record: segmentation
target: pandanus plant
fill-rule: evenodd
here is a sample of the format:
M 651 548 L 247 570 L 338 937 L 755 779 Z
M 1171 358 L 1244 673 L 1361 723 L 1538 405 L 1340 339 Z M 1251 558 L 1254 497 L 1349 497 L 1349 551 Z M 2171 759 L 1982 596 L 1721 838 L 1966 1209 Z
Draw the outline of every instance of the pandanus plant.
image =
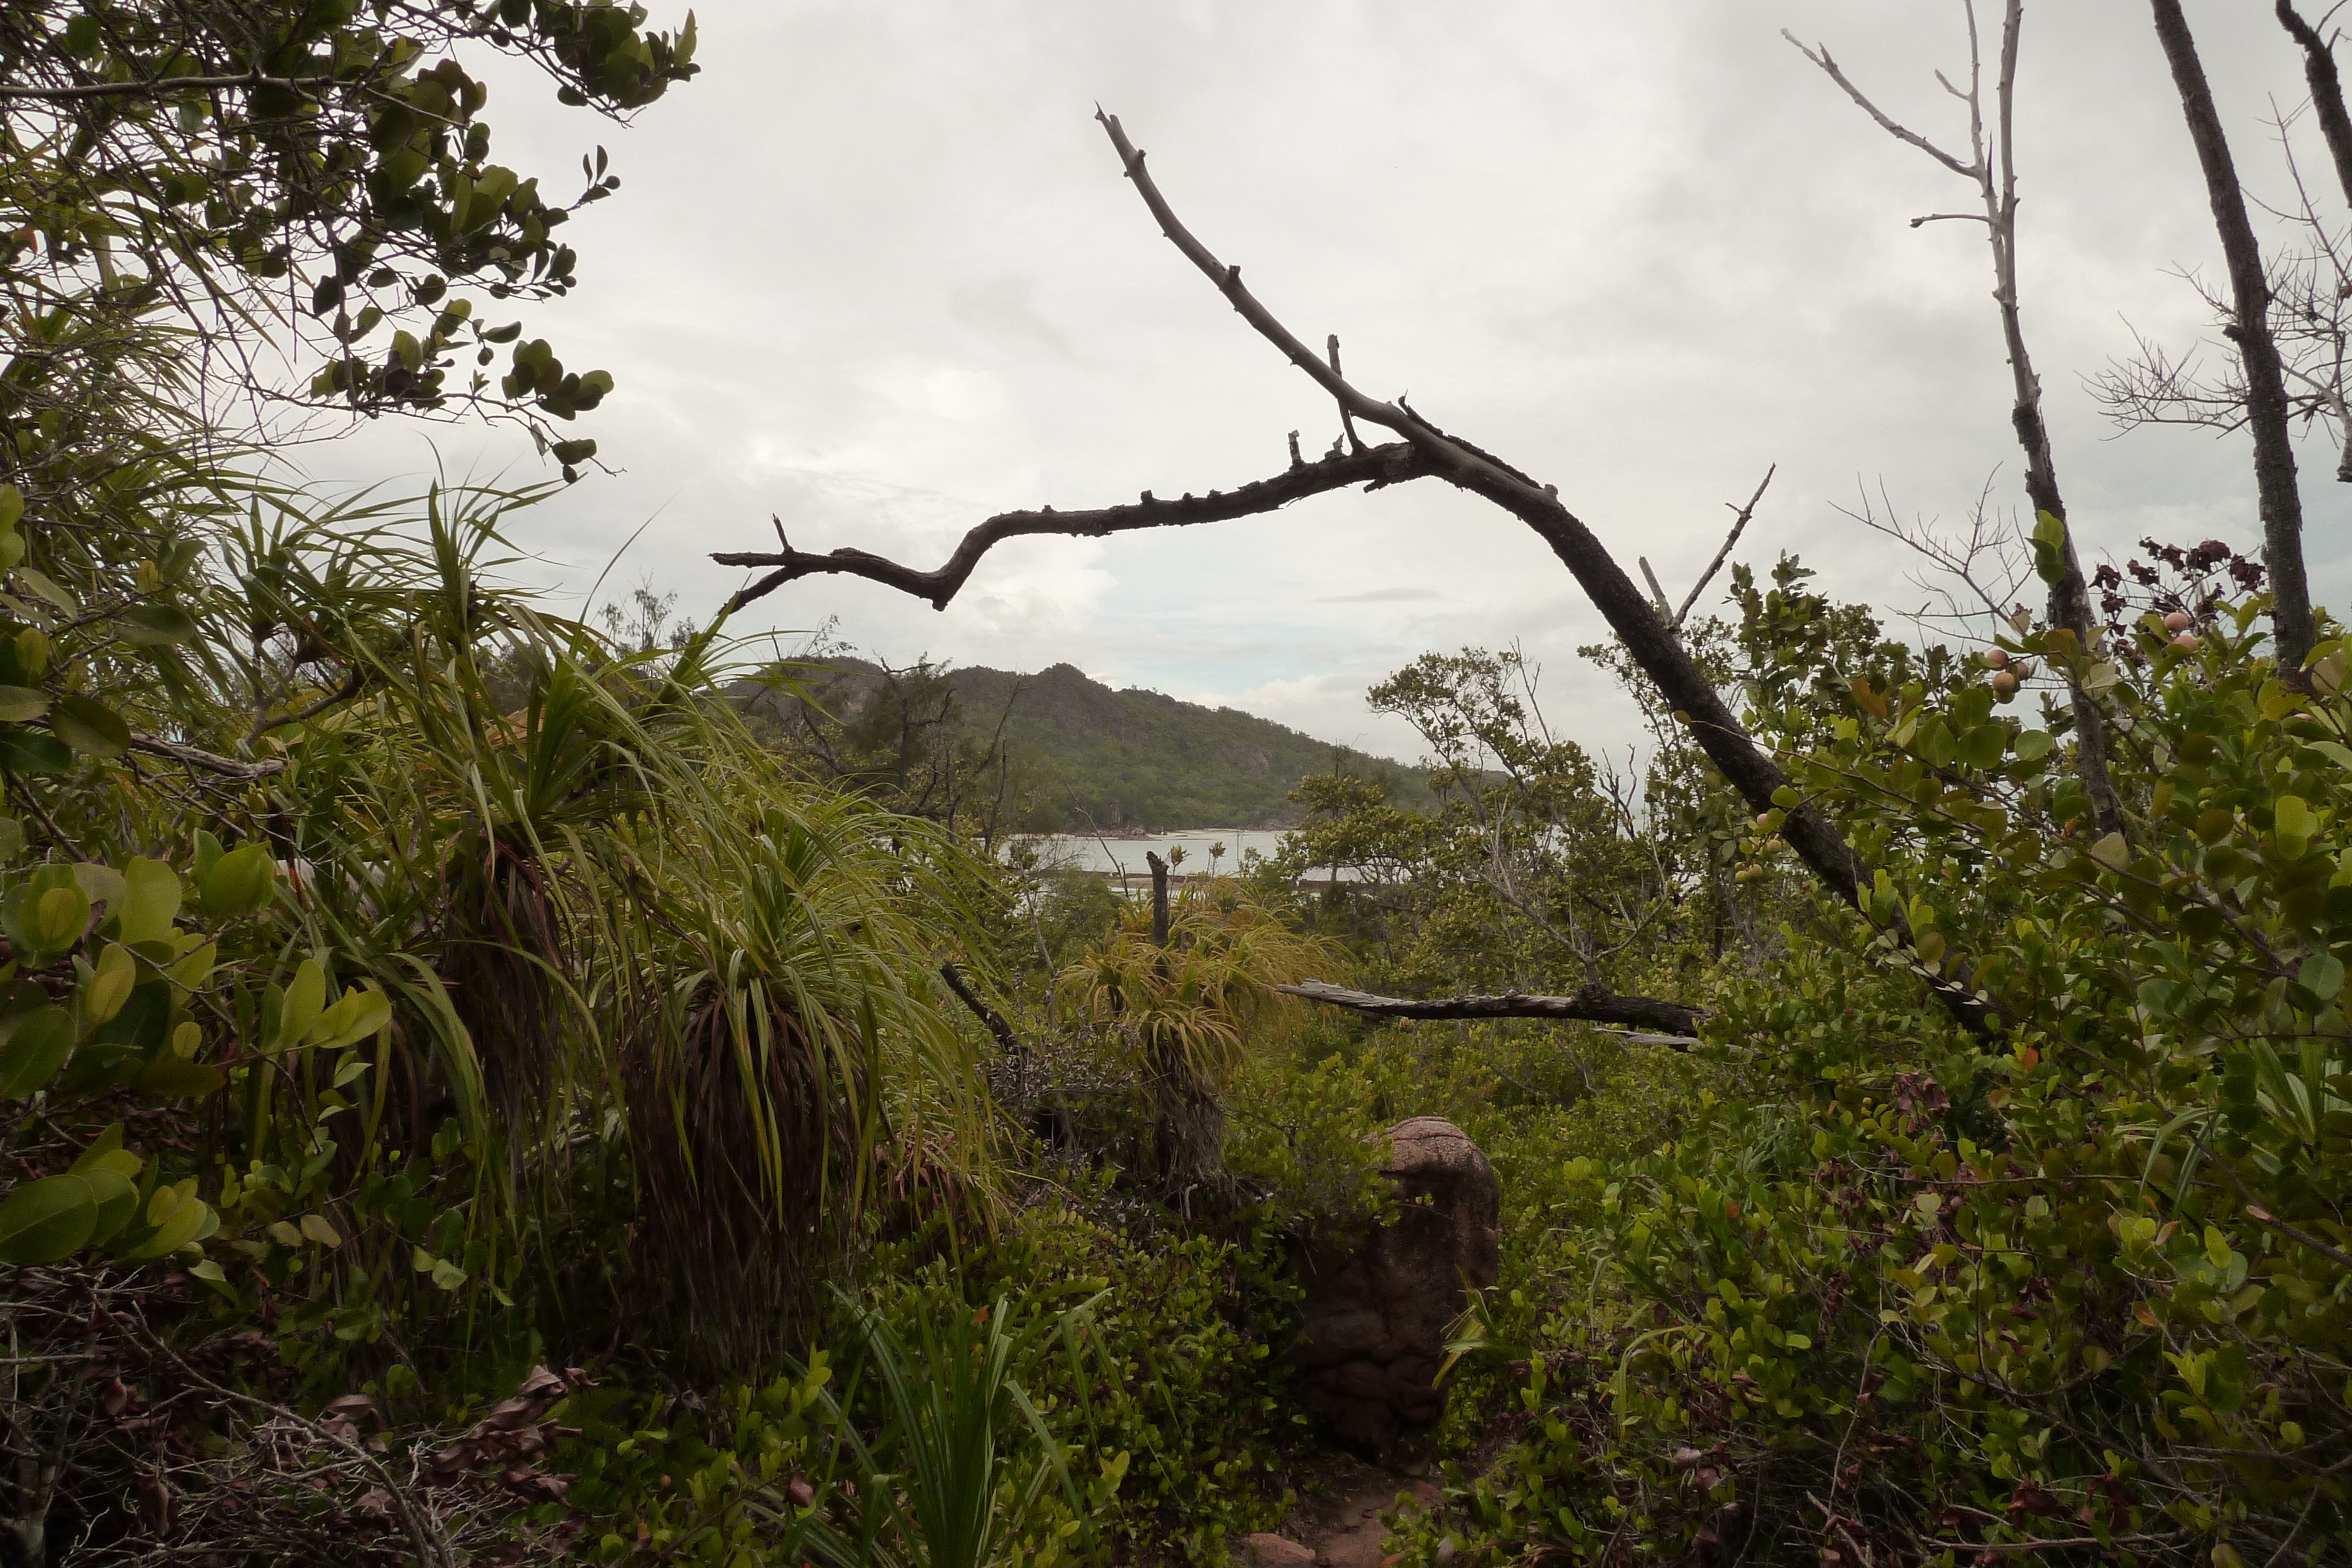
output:
M 1228 878 L 1186 885 L 1171 904 L 1167 945 L 1154 942 L 1150 909 L 1132 906 L 1105 942 L 1064 972 L 1057 985 L 1066 1005 L 1091 1019 L 1142 1078 L 1153 1098 L 1159 1176 L 1170 1196 L 1188 1202 L 1192 1194 L 1214 1201 L 1224 1190 L 1223 1096 L 1239 1077 L 1254 1049 L 1293 1036 L 1304 1019 L 1302 1006 L 1277 987 L 1338 973 L 1341 959 L 1333 943 L 1299 932 Z
M 529 496 L 445 489 L 415 515 L 373 501 L 226 530 L 178 589 L 194 630 L 171 653 L 179 695 L 146 712 L 128 679 L 121 700 L 132 723 L 215 759 L 200 793 L 167 792 L 142 773 L 117 793 L 138 816 L 130 828 L 78 816 L 65 830 L 169 842 L 187 833 L 190 805 L 221 838 L 268 842 L 294 891 L 272 914 L 289 947 L 328 956 L 340 981 L 373 981 L 395 1003 L 361 1114 L 334 1154 L 352 1180 L 454 1135 L 473 1172 L 467 1236 L 507 1255 L 535 1235 L 549 1313 L 585 1333 L 675 1316 L 705 1367 L 772 1359 L 784 1341 L 782 1313 L 880 1200 L 913 1194 L 982 1202 L 992 1188 L 984 1089 L 934 975 L 979 872 L 946 836 L 801 781 L 751 735 L 724 695 L 711 633 L 676 652 L 631 654 L 496 583 L 502 517 Z M 583 1259 L 552 1244 L 584 1202 L 635 1240 L 612 1259 Z M 226 1127 L 223 1147 L 238 1158 L 281 1158 L 255 1128 Z M 583 1271 L 619 1288 L 599 1301 L 572 1288 Z

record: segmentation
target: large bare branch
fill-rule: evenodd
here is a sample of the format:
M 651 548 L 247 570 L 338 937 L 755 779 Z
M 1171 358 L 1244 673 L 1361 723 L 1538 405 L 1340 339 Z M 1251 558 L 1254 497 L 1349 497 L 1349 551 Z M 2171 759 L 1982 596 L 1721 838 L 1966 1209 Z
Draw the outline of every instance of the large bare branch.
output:
M 1432 470 L 1412 445 L 1400 441 L 1319 462 L 1296 464 L 1285 473 L 1227 491 L 1161 500 L 1147 490 L 1137 503 L 1067 513 L 1049 508 L 998 514 L 969 530 L 945 564 L 930 571 L 915 570 L 859 549 L 844 548 L 826 553 L 796 550 L 779 533 L 780 551 L 715 552 L 710 559 L 722 565 L 774 569 L 731 598 L 721 613 L 726 615 L 799 578 L 829 572 L 858 576 L 929 601 L 935 609 L 945 609 L 988 551 L 1003 539 L 1025 537 L 1104 537 L 1116 533 L 1228 520 L 1271 512 L 1297 500 L 1359 484 L 1375 487 L 1422 476 Z
M 1177 217 L 1115 116 L 1097 114 L 1143 201 L 1171 242 L 1215 286 L 1242 318 L 1357 419 L 1402 436 L 1406 452 L 1389 445 L 1314 465 L 1298 463 L 1287 474 L 1221 497 L 1177 503 L 1146 501 L 1094 514 L 1020 513 L 981 524 L 946 565 L 932 573 L 916 570 L 861 550 L 730 552 L 713 556 L 720 564 L 770 566 L 774 570 L 730 601 L 730 611 L 799 576 L 828 570 L 861 576 L 945 606 L 994 539 L 1017 534 L 1094 534 L 1240 517 L 1354 481 L 1391 483 L 1425 475 L 1443 478 L 1518 517 L 1549 546 L 1708 758 L 1754 810 L 1769 810 L 1791 784 L 1787 773 L 1745 729 L 1658 610 L 1653 607 L 1591 530 L 1559 501 L 1557 490 L 1432 423 L 1402 402 L 1375 399 L 1354 386 L 1327 357 L 1314 353 L 1244 285 L 1239 267 L 1221 262 Z M 1867 869 L 1825 816 L 1801 800 L 1785 812 L 1782 835 L 1819 882 L 1843 902 L 1867 914 Z M 1913 967 L 1953 1016 L 1979 1035 L 1990 1035 L 1997 1007 L 1962 977 L 1934 974 L 1916 963 Z M 1907 948 L 1913 935 L 1899 913 L 1888 927 Z M 1346 476 L 1318 484 L 1318 473 Z
M 1639 1037 L 1655 1043 L 1672 1043 L 1684 1050 L 1697 1043 L 1696 1031 L 1701 1010 L 1671 1001 L 1589 990 L 1571 996 L 1534 995 L 1514 991 L 1497 995 L 1476 994 L 1426 999 L 1393 998 L 1347 988 L 1325 981 L 1277 987 L 1282 992 L 1315 1001 L 1383 1017 L 1430 1019 L 1535 1019 L 1590 1022 L 1663 1032 Z
M 2264 556 L 2273 596 L 2273 623 L 2277 665 L 2281 677 L 2297 685 L 2316 637 L 2302 549 L 2302 513 L 2290 426 L 2290 410 L 2280 358 L 2269 324 L 2270 287 L 2218 110 L 2179 0 L 2151 0 L 2155 26 L 2182 102 L 2184 117 L 2200 162 L 2231 284 L 2236 319 L 2224 332 L 2237 345 L 2245 375 L 2248 421 L 2253 439 L 2257 497 L 2264 531 Z

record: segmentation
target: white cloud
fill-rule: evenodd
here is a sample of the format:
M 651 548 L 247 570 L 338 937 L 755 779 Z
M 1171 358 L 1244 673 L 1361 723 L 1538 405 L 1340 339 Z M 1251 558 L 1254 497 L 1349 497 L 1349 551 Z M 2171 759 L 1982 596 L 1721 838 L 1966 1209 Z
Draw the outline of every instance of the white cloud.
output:
M 1390 0 L 1190 0 L 1151 6 L 993 0 L 919 9 L 817 0 L 702 0 L 703 75 L 618 133 L 502 75 L 491 106 L 499 155 L 556 175 L 601 139 L 625 184 L 578 222 L 583 289 L 530 319 L 574 365 L 613 369 L 620 389 L 590 423 L 620 476 L 586 480 L 518 528 L 575 592 L 651 517 L 626 560 L 706 612 L 743 579 L 704 556 L 767 543 L 772 511 L 807 549 L 855 545 L 931 564 L 992 512 L 1221 487 L 1278 469 L 1290 429 L 1318 450 L 1335 434 L 1329 402 L 1254 336 L 1157 234 L 1089 118 L 1096 100 L 1118 112 L 1190 224 L 1311 342 L 1338 330 L 1352 373 L 1550 481 L 1629 568 L 1643 554 L 1679 597 L 1768 464 L 1781 465 L 1741 558 L 1801 550 L 1834 592 L 1907 608 L 1906 560 L 1835 511 L 1862 481 L 1913 512 L 1960 515 L 1997 469 L 1996 500 L 2019 500 L 2005 378 L 1980 234 L 1908 218 L 1965 204 L 1962 183 L 1877 131 L 1776 36 L 1823 38 L 1892 111 L 1942 138 L 1965 130 L 1930 70 L 1961 64 L 1958 7 L 1924 0 L 1695 0 L 1675 6 L 1552 0 L 1436 7 Z M 1601 625 L 1561 568 L 1522 528 L 1465 496 L 1430 486 L 1323 498 L 1262 520 L 1098 541 L 1021 541 L 999 548 L 944 614 L 863 582 L 811 579 L 755 607 L 745 629 L 841 621 L 846 636 L 882 652 L 1033 669 L 1061 659 L 1185 697 L 1226 700 L 1337 739 L 1410 750 L 1362 709 L 1362 687 L 1426 648 L 1521 641 L 1555 670 L 1555 717 L 1597 744 L 1633 734 L 1631 710 L 1600 681 L 1569 673 Z M 2159 431 L 2113 440 L 2079 380 L 2129 347 L 2129 323 L 2179 342 L 2201 324 L 2172 264 L 2210 264 L 2216 248 L 2176 99 L 2144 15 L 2126 6 L 2033 7 L 2020 98 L 2025 308 L 2077 528 L 2096 553 L 2157 536 L 2253 538 L 2252 487 L 2240 443 Z M 2298 94 L 2298 61 L 2262 10 L 2191 5 L 2243 168 L 2275 183 L 2265 93 Z M 2345 493 L 2315 450 L 2306 460 L 2315 587 L 2339 604 L 2352 585 Z M 319 465 L 341 475 L 431 470 L 418 435 L 379 428 Z M 451 464 L 542 472 L 526 445 L 443 431 Z

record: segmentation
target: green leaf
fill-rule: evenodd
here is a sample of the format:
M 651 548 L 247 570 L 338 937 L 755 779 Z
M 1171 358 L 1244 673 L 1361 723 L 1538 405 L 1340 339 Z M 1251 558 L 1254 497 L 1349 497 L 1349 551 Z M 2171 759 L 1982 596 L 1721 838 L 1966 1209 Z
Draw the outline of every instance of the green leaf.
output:
M 125 894 L 118 911 L 120 940 L 129 945 L 170 939 L 184 894 L 176 871 L 162 862 L 135 856 L 124 867 Z
M 47 1006 L 19 1017 L 9 1030 L 4 1043 L 0 1043 L 0 1096 L 20 1097 L 37 1092 L 52 1080 L 71 1056 L 76 1038 L 72 1017 L 64 1008 Z
M 2044 509 L 2037 514 L 2037 522 L 2031 537 L 2036 573 L 2047 584 L 2055 588 L 2066 578 L 2065 550 L 2068 538 L 2065 522 L 2053 514 Z
M 14 685 L 0 685 L 0 722 L 23 723 L 40 717 L 49 709 L 49 699 L 46 694 L 37 689 Z
M 2273 802 L 2273 825 L 2281 842 L 2291 838 L 2305 844 L 2316 834 L 2319 825 L 2317 817 L 2302 799 L 2293 795 L 2280 795 Z
M 265 845 L 249 843 L 218 855 L 208 870 L 198 870 L 199 903 L 202 912 L 211 918 L 229 918 L 256 913 L 268 901 L 276 867 Z
M 121 873 L 103 862 L 85 861 L 74 863 L 71 869 L 72 880 L 94 904 L 102 904 L 110 909 L 120 906 L 127 887 Z
M 152 1237 L 120 1255 L 127 1261 L 164 1257 L 217 1229 L 218 1218 L 207 1205 L 193 1196 L 193 1182 L 184 1182 L 177 1187 L 159 1188 L 150 1205 L 147 1219 L 157 1228 Z
M 283 1050 L 300 1043 L 320 1019 L 324 1007 L 326 979 L 323 968 L 315 959 L 306 958 L 300 963 L 281 1003 L 277 1031 L 272 1043 L 272 1050 Z
M 136 958 L 119 942 L 106 944 L 97 964 L 80 991 L 82 1020 L 94 1029 L 111 1021 L 121 1010 L 131 996 L 138 973 Z
M 20 1186 L 0 1202 L 0 1263 L 36 1264 L 59 1261 L 87 1243 L 99 1219 L 98 1201 L 89 1183 L 79 1176 L 57 1175 Z
M 452 1291 L 464 1284 L 468 1277 L 466 1270 L 447 1260 L 440 1260 L 436 1262 L 430 1274 L 434 1284 L 445 1291 Z
M 62 772 L 72 768 L 72 754 L 67 746 L 49 734 L 16 726 L 0 728 L 0 770 L 26 773 Z
M 39 892 L 33 901 L 31 932 L 37 947 L 44 954 L 61 954 L 79 941 L 87 929 L 91 904 L 89 895 L 79 886 L 70 883 Z
M 195 622 L 185 611 L 176 605 L 157 602 L 131 605 L 121 612 L 120 632 L 124 641 L 139 646 L 156 646 L 194 642 L 200 634 Z
M 45 574 L 31 567 L 19 567 L 17 576 L 35 594 L 70 617 L 79 615 L 80 606 L 72 595 Z
M 75 750 L 110 758 L 121 755 L 129 747 L 130 732 L 126 722 L 113 711 L 84 694 L 76 693 L 58 697 L 48 718 L 51 730 Z
M 101 1244 L 116 1234 L 135 1217 L 138 1207 L 138 1190 L 131 1176 L 118 1169 L 103 1165 L 84 1168 L 78 1165 L 73 1172 L 89 1186 L 97 1210 L 89 1241 Z
M 0 528 L 15 529 L 24 515 L 25 504 L 21 492 L 14 484 L 0 484 Z
M 2129 863 L 2129 851 L 2128 844 L 2120 831 L 2108 833 L 2092 845 L 2088 852 L 2089 857 L 2109 870 L 2120 872 Z
M 226 1084 L 226 1075 L 216 1067 L 183 1059 L 173 1052 L 164 1052 L 140 1068 L 131 1078 L 130 1087 L 142 1097 L 152 1100 L 195 1098 L 209 1094 Z
M 2023 730 L 2016 737 L 2014 748 L 2017 758 L 2021 761 L 2030 762 L 2036 761 L 2048 755 L 2054 746 L 2054 737 L 2047 730 Z
M 2329 953 L 2322 952 L 2306 958 L 2299 969 L 2298 983 L 2324 1004 L 2334 999 L 2342 990 L 2346 968 L 2341 961 Z
M 379 990 L 355 988 L 346 991 L 337 1002 L 320 1016 L 310 1031 L 310 1044 L 324 1050 L 337 1049 L 376 1033 L 391 1020 L 393 1009 L 390 998 Z

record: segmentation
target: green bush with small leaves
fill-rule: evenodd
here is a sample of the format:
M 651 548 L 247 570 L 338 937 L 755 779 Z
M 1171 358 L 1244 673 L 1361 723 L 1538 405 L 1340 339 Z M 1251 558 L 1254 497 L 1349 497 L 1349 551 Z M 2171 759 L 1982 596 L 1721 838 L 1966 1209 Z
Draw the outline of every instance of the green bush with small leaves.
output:
M 2352 945 L 2352 719 L 2343 642 L 2323 643 L 2302 686 L 2282 680 L 2258 645 L 2262 601 L 2209 603 L 2195 647 L 2152 617 L 2099 654 L 2053 632 L 2004 649 L 2070 666 L 2110 711 L 2124 829 L 2098 831 L 2059 723 L 2021 724 L 1960 660 L 1889 689 L 1853 681 L 1798 765 L 1791 798 L 1832 810 L 1880 871 L 1864 912 L 1813 911 L 1774 972 L 1727 986 L 1706 1036 L 1770 1076 L 1768 1096 L 1708 1103 L 1659 1147 L 1592 1157 L 1562 1148 L 1560 1203 L 1541 1243 L 1559 1261 L 1548 1291 L 1489 1308 L 1482 1330 L 1510 1397 L 1487 1433 L 1504 1443 L 1494 1465 L 1456 1469 L 1452 1511 L 1412 1528 L 1408 1561 L 2002 1561 L 2316 1564 L 2352 1550 L 2350 1364 L 2352 1068 L 2341 982 Z M 1908 962 L 1964 979 L 1999 1012 L 1998 1034 L 1973 1036 L 1930 1003 Z M 1889 927 L 1900 910 L 1919 939 L 1906 961 Z

